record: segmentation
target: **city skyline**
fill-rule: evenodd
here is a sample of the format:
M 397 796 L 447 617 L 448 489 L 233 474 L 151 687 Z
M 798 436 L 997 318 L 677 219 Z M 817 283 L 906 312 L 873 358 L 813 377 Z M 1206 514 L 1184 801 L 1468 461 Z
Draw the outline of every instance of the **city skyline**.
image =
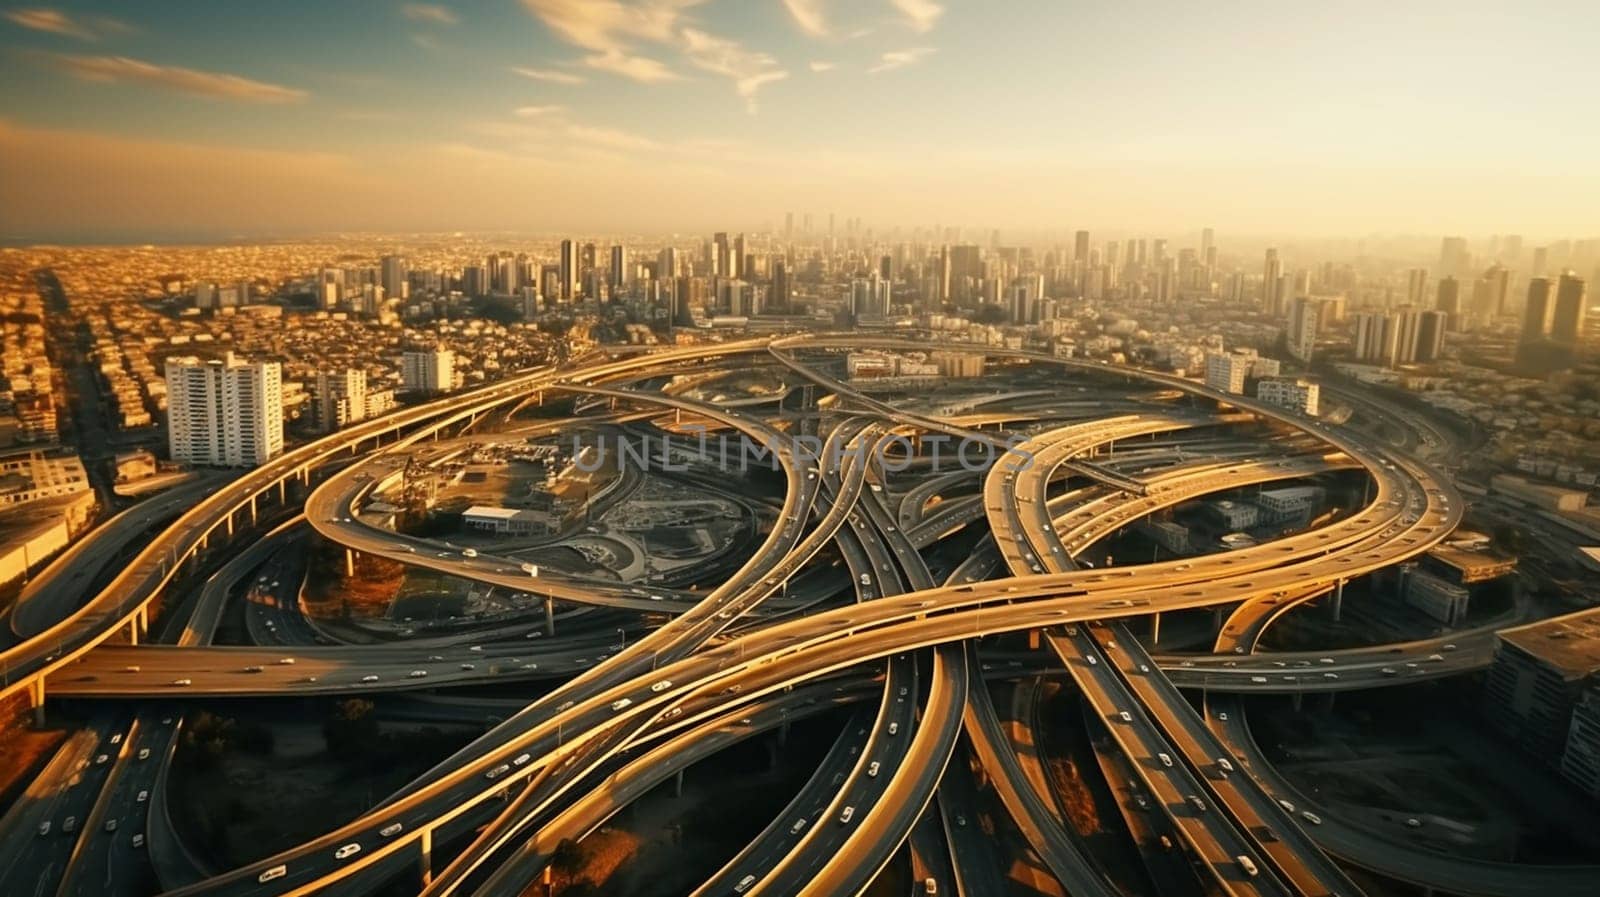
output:
M 294 3 L 261 10 L 209 5 L 132 9 L 107 3 L 0 6 L 0 148 L 23 176 L 0 179 L 0 238 L 13 242 L 178 240 L 358 231 L 667 231 L 779 225 L 785 208 L 861 218 L 879 228 L 935 224 L 1054 232 L 1087 223 L 1112 232 L 1209 225 L 1238 234 L 1447 233 L 1587 236 L 1600 195 L 1600 132 L 1583 118 L 1596 26 L 1577 4 L 1455 4 L 1446 12 L 1359 4 L 1359 11 L 1287 12 L 1257 3 L 1201 12 L 1163 3 L 1140 15 L 1101 5 L 1018 4 L 1001 13 L 980 4 L 923 0 L 730 2 L 525 0 L 323 8 Z

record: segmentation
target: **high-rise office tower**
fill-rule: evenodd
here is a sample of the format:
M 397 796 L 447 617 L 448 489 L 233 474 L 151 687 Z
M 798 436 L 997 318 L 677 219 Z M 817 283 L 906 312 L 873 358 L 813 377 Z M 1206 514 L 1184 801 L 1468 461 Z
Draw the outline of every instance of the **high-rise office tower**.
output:
M 489 271 L 481 264 L 463 267 L 461 277 L 461 291 L 467 296 L 476 298 L 488 295 L 490 291 Z
M 388 255 L 381 258 L 380 271 L 380 282 L 386 294 L 391 297 L 399 299 L 408 298 L 409 292 L 407 265 L 404 256 Z
M 1439 309 L 1420 312 L 1415 349 L 1412 360 L 1418 363 L 1427 363 L 1437 360 L 1441 355 L 1445 333 L 1448 328 L 1448 315 Z
M 748 279 L 751 273 L 746 263 L 746 253 L 745 248 L 746 240 L 745 235 L 741 233 L 734 239 L 731 251 L 732 275 L 737 278 Z
M 1527 295 L 1523 311 L 1523 319 L 1519 342 L 1523 344 L 1535 343 L 1543 339 L 1548 331 L 1552 308 L 1551 283 L 1548 278 L 1536 277 L 1529 281 Z
M 1286 342 L 1289 353 L 1302 362 L 1309 363 L 1312 358 L 1318 332 L 1320 313 L 1320 301 L 1306 296 L 1297 296 L 1291 304 L 1286 331 Z
M 732 277 L 736 276 L 734 265 L 732 244 L 726 232 L 718 232 L 713 235 L 711 265 L 711 271 L 714 275 L 724 277 Z
M 577 244 L 571 239 L 561 240 L 558 261 L 560 284 L 560 296 L 562 300 L 570 302 L 578 295 L 579 287 L 580 267 Z
M 1448 329 L 1454 331 L 1460 329 L 1461 314 L 1460 299 L 1460 283 L 1454 276 L 1442 277 L 1438 282 L 1435 305 L 1435 309 L 1446 314 L 1448 321 Z
M 1262 285 L 1262 310 L 1268 314 L 1277 315 L 1282 314 L 1282 306 L 1285 298 L 1281 295 L 1282 265 L 1276 248 L 1267 248 L 1265 256 Z
M 1215 249 L 1214 231 L 1213 228 L 1207 227 L 1202 230 L 1201 237 L 1201 253 L 1202 257 L 1208 257 Z
M 1428 276 L 1427 268 L 1413 268 L 1408 270 L 1407 277 L 1407 294 L 1406 304 L 1420 308 L 1427 305 L 1426 291 Z
M 896 272 L 895 259 L 893 255 L 884 254 L 880 257 L 878 267 L 879 276 L 886 282 L 892 283 L 895 279 Z
M 979 282 L 983 277 L 983 265 L 980 253 L 980 247 L 974 244 L 963 244 L 949 247 L 950 279 L 950 296 L 952 301 L 959 305 L 969 305 L 977 299 Z
M 1089 261 L 1090 245 L 1090 232 L 1086 230 L 1079 230 L 1075 232 L 1074 253 L 1074 261 L 1081 265 L 1087 265 Z
M 1392 365 L 1396 357 L 1396 343 L 1398 334 L 1389 317 L 1379 313 L 1359 313 L 1353 316 L 1354 345 L 1357 358 L 1363 362 Z
M 1503 266 L 1496 264 L 1489 267 L 1474 285 L 1472 314 L 1480 321 L 1487 321 L 1497 316 L 1505 314 L 1509 291 L 1510 271 Z
M 952 293 L 952 264 L 949 246 L 942 246 L 936 262 L 937 267 L 933 279 L 936 285 L 936 295 L 933 300 L 938 303 L 947 303 L 951 301 Z
M 405 390 L 426 394 L 435 394 L 455 389 L 454 352 L 448 349 L 437 348 L 428 350 L 412 350 L 404 352 L 402 362 L 402 383 Z
M 767 301 L 772 311 L 779 313 L 788 313 L 793 294 L 787 262 L 782 256 L 774 256 L 771 262 L 772 279 Z
M 1420 310 L 1412 305 L 1395 310 L 1388 317 L 1387 325 L 1395 334 L 1393 359 L 1391 364 L 1409 364 L 1417 361 L 1421 334 L 1422 318 Z
M 794 213 L 791 211 L 786 212 L 785 223 L 785 239 L 792 239 L 794 232 Z
M 614 298 L 620 295 L 628 283 L 629 275 L 627 249 L 621 244 L 610 247 L 608 282 Z
M 355 368 L 341 370 L 318 370 L 314 399 L 318 425 L 323 432 L 332 432 L 364 418 L 366 408 L 367 380 L 365 370 Z
M 246 362 L 235 358 L 230 351 L 220 359 L 205 360 L 195 357 L 168 357 L 165 367 L 168 401 L 167 419 L 170 457 L 175 461 L 200 465 L 237 467 L 260 466 L 283 451 L 283 417 L 281 369 L 279 362 Z
M 1586 298 L 1586 282 L 1571 272 L 1566 272 L 1559 278 L 1550 326 L 1550 337 L 1552 341 L 1570 347 L 1575 347 L 1581 343 L 1585 334 Z
M 1470 259 L 1467 240 L 1463 237 L 1445 237 L 1442 239 L 1439 263 L 1440 275 L 1459 275 L 1464 273 L 1469 269 Z
M 679 253 L 675 247 L 668 246 L 661 249 L 658 254 L 656 276 L 657 280 L 664 282 L 670 282 L 680 275 Z

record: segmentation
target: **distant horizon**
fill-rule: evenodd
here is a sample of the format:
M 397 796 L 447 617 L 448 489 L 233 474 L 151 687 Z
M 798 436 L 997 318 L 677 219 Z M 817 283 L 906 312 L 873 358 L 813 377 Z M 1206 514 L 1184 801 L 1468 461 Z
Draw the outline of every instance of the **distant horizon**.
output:
M 953 0 L 455 0 L 441 3 L 144 5 L 78 0 L 63 6 L 0 7 L 0 235 L 42 242 L 170 242 L 363 231 L 548 230 L 652 232 L 744 228 L 802 206 L 875 221 L 993 222 L 1025 232 L 1096 221 L 1109 234 L 1176 220 L 1238 234 L 1600 234 L 1600 138 L 1588 86 L 1600 81 L 1600 18 L 1577 0 L 1464 4 L 1440 10 L 1378 1 L 1303 8 L 1252 0 L 1212 8 L 1161 0 L 1135 15 L 1112 3 L 1017 0 L 1003 7 Z
M 323 242 L 346 240 L 432 240 L 453 238 L 486 241 L 495 239 L 541 241 L 568 239 L 641 239 L 648 240 L 704 238 L 721 231 L 769 237 L 779 242 L 800 242 L 825 238 L 826 233 L 785 237 L 780 229 L 720 225 L 702 230 L 632 231 L 621 229 L 522 230 L 508 229 L 419 231 L 415 230 L 339 230 L 288 232 L 189 234 L 149 232 L 143 235 L 0 235 L 0 250 L 42 249 L 51 247 L 124 249 L 145 246 L 171 248 Z M 1214 232 L 1217 243 L 1269 244 L 1390 242 L 1436 243 L 1446 238 L 1464 238 L 1470 245 L 1506 237 L 1520 237 L 1524 252 L 1564 241 L 1600 240 L 1600 227 L 1593 233 L 1530 234 L 1507 231 L 1480 233 L 1447 232 L 1285 233 Z M 1009 247 L 1070 243 L 1079 228 L 1015 229 L 1013 238 L 1002 226 L 1000 246 Z M 1200 234 L 1201 227 L 1098 230 L 1087 226 L 1094 245 L 1103 245 L 1107 240 L 1176 239 L 1172 234 Z M 932 244 L 956 243 L 988 247 L 990 227 L 947 225 L 964 231 L 959 240 L 947 241 L 924 233 L 921 239 Z M 890 225 L 876 228 L 863 223 L 877 241 L 913 241 L 916 225 Z M 842 240 L 846 235 L 841 227 L 834 237 Z

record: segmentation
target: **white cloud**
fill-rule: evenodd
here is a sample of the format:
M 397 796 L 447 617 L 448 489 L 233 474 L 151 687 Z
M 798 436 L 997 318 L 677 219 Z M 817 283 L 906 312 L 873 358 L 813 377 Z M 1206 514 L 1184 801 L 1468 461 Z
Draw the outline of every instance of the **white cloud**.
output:
M 739 96 L 752 102 L 759 89 L 766 84 L 787 78 L 788 72 L 778 67 L 777 61 L 770 54 L 749 50 L 734 41 L 708 34 L 693 28 L 684 28 L 682 32 L 685 53 L 691 64 L 703 70 L 732 79 Z
M 562 105 L 531 105 L 517 108 L 514 114 L 520 118 L 545 118 L 562 115 L 567 109 Z
M 615 74 L 643 83 L 654 83 L 672 80 L 676 80 L 679 76 L 659 60 L 648 57 L 628 54 L 620 50 L 614 50 L 590 55 L 583 57 L 583 63 L 590 68 Z
M 822 0 L 782 0 L 789 13 L 801 30 L 814 37 L 824 37 L 830 32 L 822 6 Z
M 813 72 L 821 73 L 833 70 L 836 66 L 835 62 L 818 60 L 809 63 L 809 69 Z
M 570 85 L 582 84 L 586 81 L 582 76 L 564 71 L 516 66 L 511 68 L 511 72 L 530 79 L 554 83 Z
M 107 17 L 93 17 L 86 19 L 77 19 L 59 10 L 39 7 L 10 10 L 4 13 L 5 18 L 17 25 L 32 30 L 70 37 L 87 41 L 93 41 L 106 34 L 130 32 L 135 29 L 121 21 Z
M 180 67 L 159 65 L 127 57 L 64 55 L 56 58 L 63 68 L 82 79 L 108 83 L 138 83 L 202 96 L 262 103 L 287 103 L 302 100 L 308 95 L 305 91 L 224 73 L 215 73 Z
M 630 150 L 647 150 L 658 149 L 661 145 L 653 139 L 616 129 L 571 123 L 563 131 L 569 138 L 594 145 L 613 149 Z
M 406 3 L 401 8 L 402 15 L 409 20 L 426 24 L 450 26 L 459 23 L 459 17 L 455 11 L 442 5 L 421 3 Z
M 870 74 L 874 74 L 896 70 L 913 64 L 935 52 L 934 48 L 923 47 L 896 51 L 891 51 L 883 53 L 878 63 L 866 70 Z
M 523 0 L 523 5 L 555 33 L 569 43 L 597 53 L 621 52 L 632 40 L 641 39 L 663 43 L 671 39 L 683 10 L 699 4 L 703 0 Z
M 908 26 L 919 32 L 926 32 L 932 29 L 944 11 L 944 7 L 933 0 L 889 0 L 890 4 L 903 16 Z

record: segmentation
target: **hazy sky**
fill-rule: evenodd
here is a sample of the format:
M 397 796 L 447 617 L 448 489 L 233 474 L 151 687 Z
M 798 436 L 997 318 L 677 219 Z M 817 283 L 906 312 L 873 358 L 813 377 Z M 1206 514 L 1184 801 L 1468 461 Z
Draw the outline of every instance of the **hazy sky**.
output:
M 1192 0 L 457 0 L 450 2 L 67 2 L 46 6 L 0 1 L 0 237 L 74 238 L 296 233 L 344 229 L 693 230 L 781 223 L 785 210 L 861 217 L 872 226 L 954 224 L 1008 228 L 1185 231 L 1207 224 L 1231 232 L 1600 235 L 1600 19 L 1591 0 L 1503 3 L 1425 0 L 1197 3 Z

